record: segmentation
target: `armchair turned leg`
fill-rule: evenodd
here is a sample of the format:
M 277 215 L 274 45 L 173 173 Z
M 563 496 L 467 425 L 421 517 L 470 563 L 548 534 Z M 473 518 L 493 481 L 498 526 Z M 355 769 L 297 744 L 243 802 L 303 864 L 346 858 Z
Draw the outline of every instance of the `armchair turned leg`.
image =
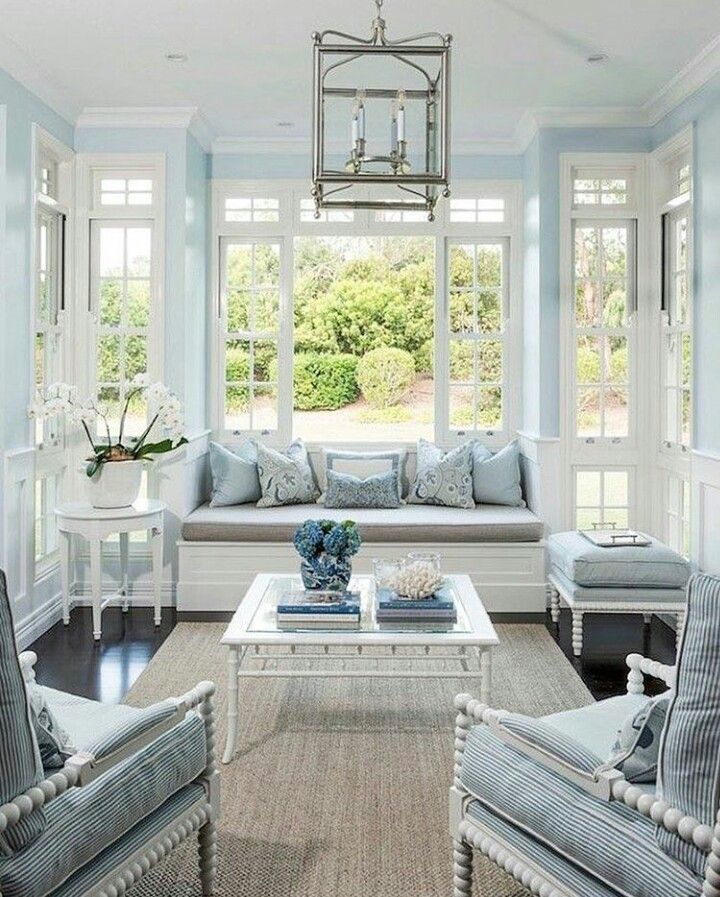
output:
M 552 622 L 558 624 L 560 617 L 560 596 L 558 590 L 550 586 L 550 606 Z
M 470 897 L 472 890 L 472 848 L 463 840 L 455 840 L 453 842 L 454 868 L 454 886 L 453 897 Z
M 217 832 L 214 822 L 208 822 L 199 829 L 198 836 L 199 871 L 203 897 L 212 897 L 214 892 L 217 864 Z
M 583 612 L 573 609 L 572 614 L 572 641 L 573 653 L 575 657 L 580 657 L 582 653 L 583 641 Z

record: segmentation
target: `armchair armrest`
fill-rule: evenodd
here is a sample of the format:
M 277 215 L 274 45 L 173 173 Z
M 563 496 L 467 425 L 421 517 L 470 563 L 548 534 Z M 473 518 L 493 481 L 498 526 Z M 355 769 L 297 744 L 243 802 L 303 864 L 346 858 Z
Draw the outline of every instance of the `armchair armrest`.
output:
M 24 682 L 28 685 L 33 683 L 36 677 L 34 667 L 37 661 L 37 654 L 32 651 L 25 651 L 18 654 L 18 659 Z
M 676 676 L 676 670 L 674 666 L 665 665 L 636 653 L 627 655 L 626 661 L 629 671 L 627 682 L 627 691 L 631 694 L 644 694 L 644 676 L 650 676 L 661 680 L 670 688 L 674 688 Z
M 463 788 L 459 777 L 465 743 L 471 727 L 478 724 L 488 725 L 499 739 L 543 766 L 551 770 L 598 799 L 608 801 L 612 799 L 612 788 L 615 781 L 624 777 L 618 770 L 602 768 L 602 760 L 576 743 L 542 723 L 521 715 L 491 708 L 467 695 L 459 695 L 455 700 L 455 707 L 459 711 L 456 721 L 456 763 L 455 786 Z
M 197 709 L 203 719 L 206 728 L 207 758 L 205 777 L 212 782 L 217 776 L 213 752 L 215 731 L 212 704 L 215 687 L 213 682 L 202 682 L 182 697 L 167 703 L 171 711 L 138 731 L 130 732 L 130 737 L 125 740 L 113 740 L 109 751 L 98 758 L 91 752 L 81 752 L 68 759 L 63 768 L 4 805 L 0 806 L 0 834 L 8 828 L 16 825 L 35 810 L 46 805 L 72 787 L 83 787 L 111 768 L 149 744 L 182 720 L 189 711 Z

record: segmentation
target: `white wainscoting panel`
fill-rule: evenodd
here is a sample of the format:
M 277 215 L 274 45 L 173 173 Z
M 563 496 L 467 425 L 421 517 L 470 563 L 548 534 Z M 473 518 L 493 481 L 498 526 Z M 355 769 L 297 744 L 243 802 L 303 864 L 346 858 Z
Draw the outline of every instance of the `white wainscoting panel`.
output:
M 699 451 L 693 451 L 691 467 L 691 526 L 692 560 L 700 570 L 716 575 L 720 575 L 720 455 Z

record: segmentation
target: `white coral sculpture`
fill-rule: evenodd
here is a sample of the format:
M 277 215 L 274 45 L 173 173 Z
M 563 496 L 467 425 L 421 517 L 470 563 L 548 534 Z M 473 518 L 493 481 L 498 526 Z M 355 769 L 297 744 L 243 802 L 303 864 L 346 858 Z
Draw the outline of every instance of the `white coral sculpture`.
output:
M 412 599 L 430 598 L 442 586 L 443 578 L 434 565 L 423 561 L 417 561 L 404 566 L 394 575 L 391 581 L 391 587 L 401 597 Z

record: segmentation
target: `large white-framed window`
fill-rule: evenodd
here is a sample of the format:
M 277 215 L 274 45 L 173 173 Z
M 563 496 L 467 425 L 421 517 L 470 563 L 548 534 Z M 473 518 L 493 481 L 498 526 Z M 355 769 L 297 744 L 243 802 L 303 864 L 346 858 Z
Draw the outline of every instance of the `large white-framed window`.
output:
M 580 154 L 561 154 L 560 280 L 561 284 L 561 432 L 568 482 L 565 520 L 569 526 L 587 530 L 597 526 L 638 527 L 644 519 L 643 464 L 644 420 L 646 394 L 641 378 L 646 363 L 639 357 L 640 327 L 644 320 L 639 308 L 641 270 L 638 263 L 643 254 L 646 162 L 640 154 Z
M 35 124 L 33 132 L 34 197 L 32 261 L 33 266 L 32 295 L 33 322 L 32 381 L 35 394 L 41 393 L 51 384 L 65 378 L 69 296 L 72 279 L 72 213 L 74 201 L 74 154 L 69 148 Z M 54 510 L 63 492 L 64 475 L 67 465 L 64 422 L 60 417 L 44 420 L 34 420 L 32 434 L 35 450 L 34 509 L 33 552 L 36 578 L 41 577 L 54 567 L 58 560 Z
M 517 427 L 520 357 L 521 187 L 514 181 L 460 182 L 454 185 L 455 206 L 441 199 L 435 222 L 402 211 L 338 210 L 315 218 L 306 184 L 282 180 L 257 182 L 217 180 L 213 182 L 213 345 L 211 406 L 214 432 L 227 439 L 247 432 L 281 444 L 298 434 L 310 442 L 361 443 L 413 442 L 421 435 L 450 445 L 476 434 L 490 444 L 502 444 Z M 385 347 L 393 352 L 367 361 L 366 354 Z M 332 387 L 320 390 L 312 385 L 320 381 Z M 388 388 L 372 390 L 378 380 Z

